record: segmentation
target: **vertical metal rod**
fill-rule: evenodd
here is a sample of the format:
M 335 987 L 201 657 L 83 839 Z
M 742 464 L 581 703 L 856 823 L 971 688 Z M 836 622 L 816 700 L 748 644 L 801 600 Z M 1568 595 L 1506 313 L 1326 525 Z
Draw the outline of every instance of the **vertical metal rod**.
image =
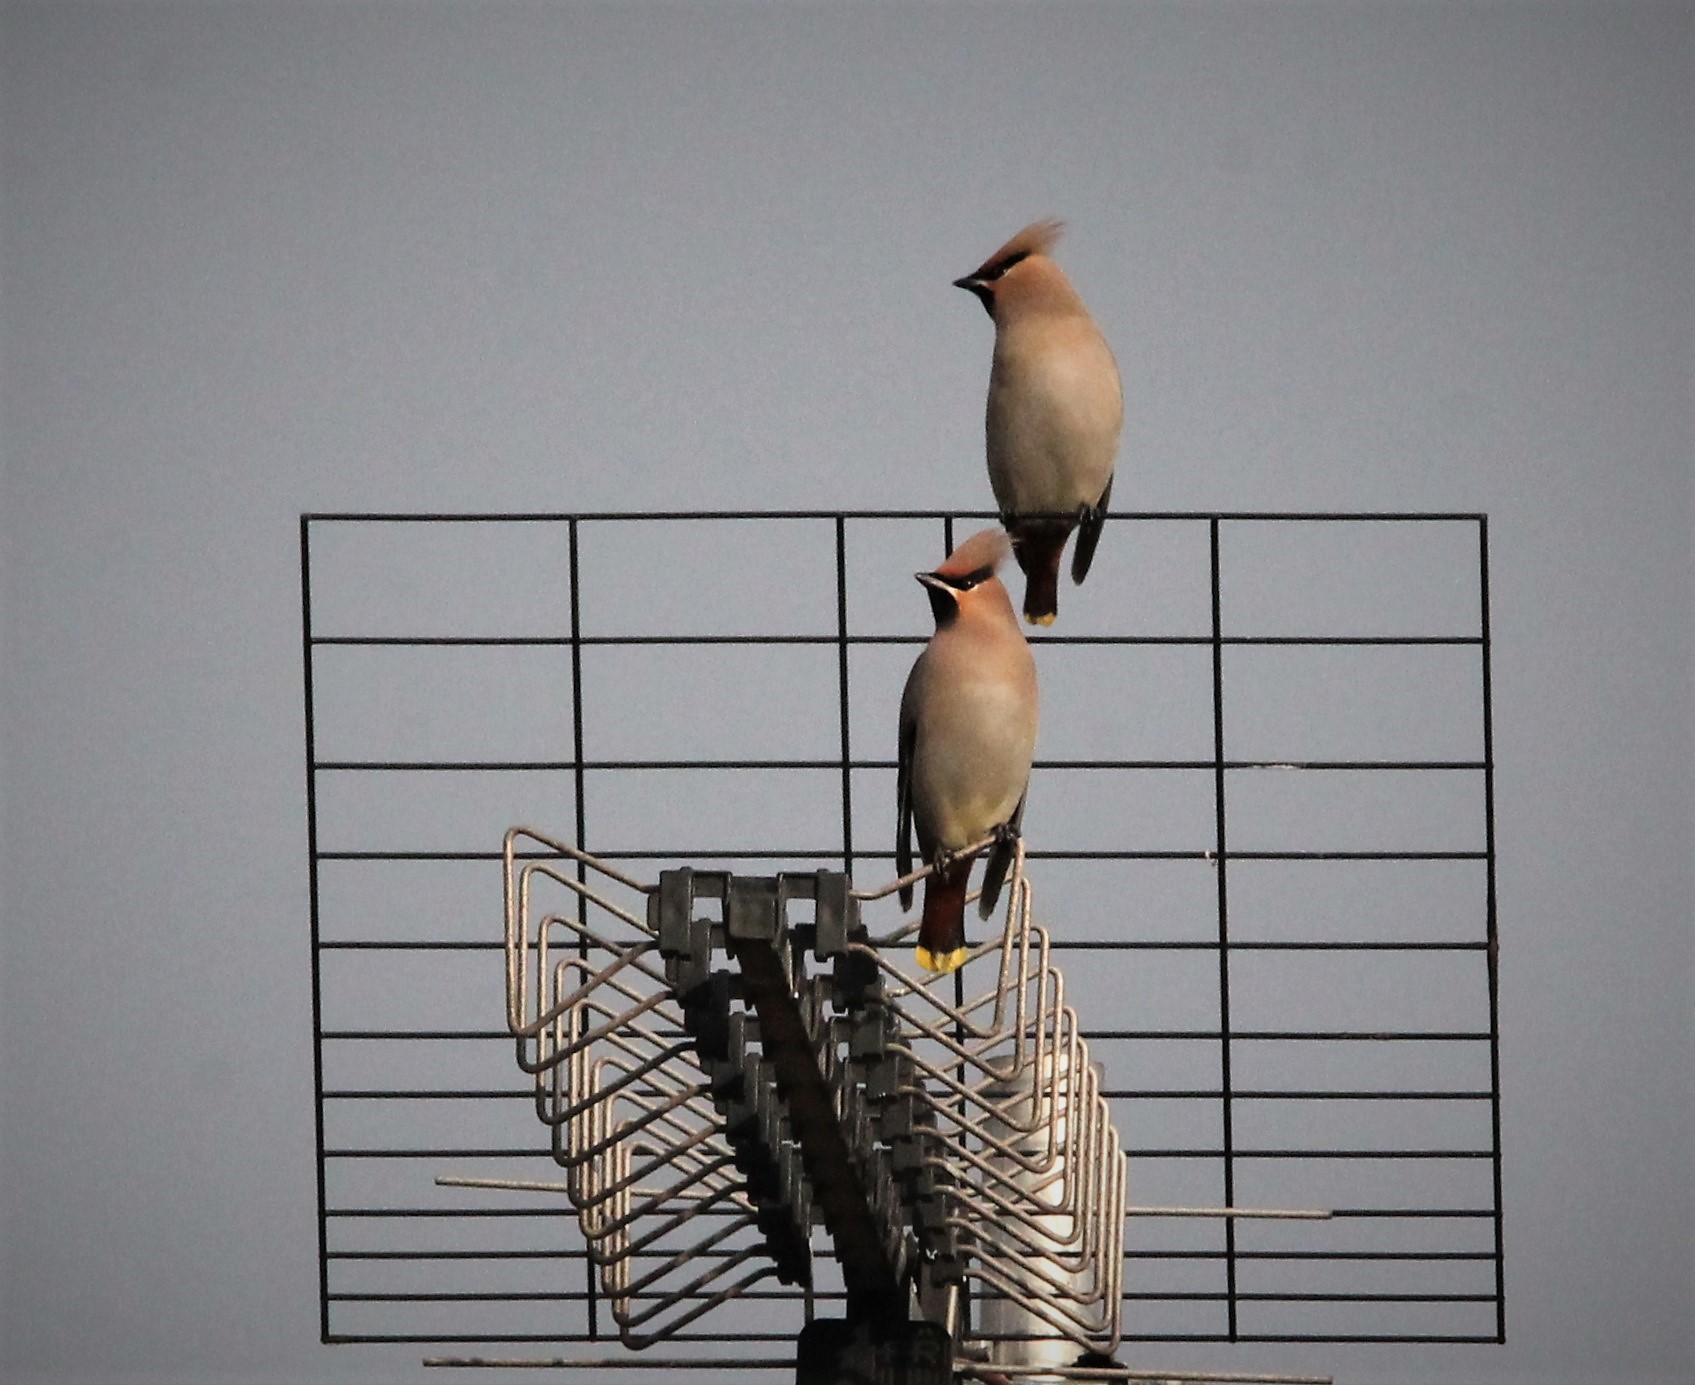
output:
M 315 747 L 312 614 L 310 579 L 310 517 L 301 515 L 300 536 L 306 789 L 308 846 L 311 971 L 311 999 L 313 1018 L 313 1054 L 321 1342 L 330 1342 L 328 1234 L 323 1063 L 319 872 L 315 785 L 317 766 Z
M 953 1072 L 961 1093 L 952 1105 L 956 1118 L 962 1129 L 969 1116 L 969 1103 L 964 1093 L 970 1074 L 962 1058 Z M 971 1303 L 969 1288 L 970 1281 L 968 1276 L 958 1287 L 957 1309 L 959 1330 L 962 1334 L 968 1332 L 972 1326 Z M 955 970 L 952 977 L 954 1007 L 957 1013 L 963 1013 L 965 1000 L 963 980 L 963 967 Z M 963 1020 L 955 1019 L 953 1027 L 953 1038 L 963 1051 L 967 1038 Z
M 583 684 L 579 576 L 578 521 L 573 517 L 568 522 L 569 596 L 573 731 L 573 758 L 575 841 L 578 851 L 586 851 L 584 744 L 582 701 Z M 586 897 L 578 894 L 579 924 L 587 926 Z M 578 950 L 580 959 L 587 957 L 587 938 L 579 935 Z M 576 873 L 579 883 L 586 883 L 586 866 L 579 860 Z
M 1486 924 L 1491 1081 L 1491 1110 L 1493 1141 L 1494 1254 L 1496 1283 L 1496 1341 L 1505 1342 L 1504 1218 L 1502 1171 L 1503 1164 L 1500 1090 L 1500 1042 L 1498 1000 L 1499 941 L 1497 912 L 1491 669 L 1491 646 L 1487 515 L 1478 517 L 1481 655 L 1485 815 Z
M 963 970 L 956 970 L 953 974 L 953 998 L 956 1011 L 962 1011 L 964 1004 Z M 955 529 L 953 516 L 944 517 L 944 558 L 953 552 L 955 545 Z M 957 1044 L 963 1045 L 966 1037 L 963 1022 L 956 1019 L 953 1028 L 953 1036 Z M 962 1325 L 969 1327 L 969 1300 L 962 1287 L 961 1299 Z M 963 1061 L 955 1070 L 956 1079 L 962 1088 L 968 1075 Z M 963 1121 L 966 1111 L 965 1097 L 961 1096 L 955 1106 L 956 1113 Z
M 573 732 L 573 765 L 576 845 L 579 851 L 586 851 L 583 692 L 579 565 L 578 520 L 574 516 L 568 520 L 568 543 Z M 593 1258 L 585 1257 L 584 1264 L 588 1334 L 591 1341 L 598 1340 L 598 1303 Z M 587 899 L 579 893 L 577 902 L 580 924 L 587 928 Z M 585 933 L 578 938 L 578 956 L 586 960 L 588 945 Z M 580 860 L 575 868 L 579 883 L 586 883 L 586 867 Z
M 1221 608 L 1220 521 L 1216 515 L 1209 520 L 1211 602 L 1216 854 L 1215 858 L 1219 952 L 1219 1002 L 1220 1006 L 1223 1188 L 1225 1207 L 1235 1207 L 1233 1139 L 1232 1044 L 1230 1009 L 1230 961 L 1228 919 L 1225 754 L 1223 699 L 1223 654 Z M 1224 1226 L 1228 1339 L 1237 1340 L 1238 1332 L 1236 1238 L 1234 1220 L 1226 1218 Z
M 852 879 L 855 858 L 852 828 L 852 780 L 850 740 L 849 657 L 848 646 L 847 591 L 845 552 L 845 517 L 839 513 L 834 520 L 835 538 L 837 626 L 840 736 L 842 791 L 843 852 L 844 872 Z

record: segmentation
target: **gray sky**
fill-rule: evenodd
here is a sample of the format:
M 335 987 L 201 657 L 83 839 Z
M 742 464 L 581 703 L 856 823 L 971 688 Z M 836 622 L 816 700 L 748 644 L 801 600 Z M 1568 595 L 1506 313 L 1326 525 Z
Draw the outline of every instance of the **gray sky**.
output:
M 1119 355 L 1129 410 L 1115 503 L 1147 510 L 1486 510 L 1492 538 L 1509 1345 L 1206 1352 L 1218 1367 L 1319 1365 L 1350 1381 L 1674 1381 L 1690 1377 L 1691 733 L 1692 14 L 1687 4 L 1190 4 L 1118 6 L 26 5 L 0 9 L 0 321 L 4 355 L 0 487 L 0 987 L 0 1374 L 22 1381 L 419 1380 L 416 1349 L 317 1346 L 296 518 L 303 511 L 987 506 L 979 436 L 990 327 L 949 281 L 1038 215 L 1070 221 L 1059 254 Z

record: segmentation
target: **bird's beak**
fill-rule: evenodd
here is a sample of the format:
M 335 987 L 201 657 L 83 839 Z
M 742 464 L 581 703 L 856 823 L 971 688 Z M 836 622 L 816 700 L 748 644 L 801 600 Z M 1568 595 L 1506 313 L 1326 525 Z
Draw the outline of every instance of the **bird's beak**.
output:
M 938 628 L 952 620 L 958 612 L 959 604 L 957 591 L 933 572 L 919 572 L 914 574 L 916 580 L 925 587 L 933 615 Z
M 969 291 L 977 297 L 991 317 L 993 316 L 993 291 L 990 287 L 988 281 L 972 276 L 966 276 L 951 282 L 953 286 Z

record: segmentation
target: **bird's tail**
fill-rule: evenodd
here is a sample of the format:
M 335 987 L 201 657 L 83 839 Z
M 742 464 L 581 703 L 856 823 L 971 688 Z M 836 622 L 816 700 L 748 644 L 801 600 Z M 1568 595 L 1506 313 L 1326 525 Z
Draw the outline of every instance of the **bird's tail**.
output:
M 934 873 L 925 880 L 923 911 L 916 951 L 917 963 L 927 971 L 942 974 L 951 973 L 963 965 L 968 951 L 965 936 L 964 907 L 972 862 L 966 860 Z
M 1069 534 L 1069 525 L 1031 524 L 1014 529 L 1014 553 L 1026 579 L 1023 613 L 1027 622 L 1036 625 L 1050 625 L 1057 616 L 1059 574 L 1065 544 Z

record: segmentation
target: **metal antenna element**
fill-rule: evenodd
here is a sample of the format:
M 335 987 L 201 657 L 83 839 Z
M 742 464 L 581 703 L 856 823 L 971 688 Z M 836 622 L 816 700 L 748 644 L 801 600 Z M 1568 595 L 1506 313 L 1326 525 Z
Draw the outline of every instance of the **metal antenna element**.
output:
M 1126 1161 L 1045 930 L 1035 924 L 1021 844 L 1015 852 L 1002 930 L 971 952 L 967 969 L 978 990 L 961 1002 L 895 966 L 859 921 L 860 897 L 836 871 L 748 878 L 716 871 L 667 870 L 648 888 L 572 847 L 527 828 L 512 828 L 504 841 L 507 1020 L 579 1219 L 621 1340 L 636 1349 L 657 1343 L 767 1277 L 810 1286 L 813 1224 L 827 1229 L 846 1284 L 850 1319 L 927 1320 L 963 1341 L 962 1290 L 969 1280 L 982 1296 L 981 1349 L 1011 1365 L 1110 1353 L 1119 1345 Z M 646 895 L 642 914 L 611 896 L 621 891 Z
M 517 1041 L 518 1066 L 534 1075 L 536 1115 L 552 1129 L 552 1156 L 566 1171 L 565 1183 L 622 1341 L 636 1349 L 664 1340 L 717 1306 L 773 1275 L 796 1279 L 797 1243 L 805 1246 L 806 1220 L 779 1229 L 764 1212 L 757 1189 L 783 1181 L 781 1170 L 750 1169 L 742 1121 L 722 1119 L 724 1096 L 700 1064 L 650 923 L 613 899 L 543 860 L 517 861 L 516 844 L 526 838 L 597 873 L 613 885 L 646 893 L 645 887 L 569 846 L 517 828 L 505 840 L 507 1024 Z M 576 895 L 580 917 L 537 911 L 532 900 L 539 881 Z M 771 1108 L 749 1090 L 748 1119 L 772 1121 Z M 771 1258 L 745 1232 L 765 1229 Z

